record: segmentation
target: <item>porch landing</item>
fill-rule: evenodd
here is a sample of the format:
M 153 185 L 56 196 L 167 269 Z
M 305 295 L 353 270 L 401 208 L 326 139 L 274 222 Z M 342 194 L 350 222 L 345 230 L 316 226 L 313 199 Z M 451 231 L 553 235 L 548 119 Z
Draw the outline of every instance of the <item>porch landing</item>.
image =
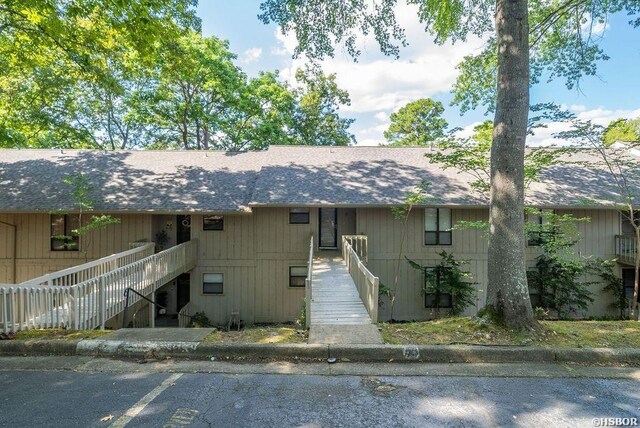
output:
M 382 344 L 383 340 L 377 326 L 373 324 L 342 258 L 331 255 L 314 260 L 310 322 L 309 343 L 324 344 Z

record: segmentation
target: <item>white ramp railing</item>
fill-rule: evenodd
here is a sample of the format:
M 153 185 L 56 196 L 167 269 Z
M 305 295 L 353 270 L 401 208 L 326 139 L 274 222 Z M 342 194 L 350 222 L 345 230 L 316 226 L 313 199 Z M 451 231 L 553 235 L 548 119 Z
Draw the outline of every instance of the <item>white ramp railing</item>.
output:
M 11 332 L 34 328 L 60 328 L 83 329 L 104 328 L 105 322 L 125 309 L 125 290 L 130 288 L 143 295 L 149 295 L 167 282 L 195 267 L 197 252 L 197 241 L 189 241 L 156 254 L 152 254 L 148 256 L 81 282 L 67 286 L 31 284 L 24 284 L 0 286 L 0 331 Z M 130 305 L 138 301 L 139 297 L 133 292 L 129 299 Z M 68 274 L 57 276 L 54 272 L 51 277 L 63 277 Z
M 355 284 L 361 299 L 373 323 L 376 323 L 378 319 L 378 306 L 379 278 L 374 276 L 367 268 L 360 258 L 351 244 L 347 236 L 344 236 L 342 242 L 342 254 L 348 270 Z M 350 239 L 356 236 L 360 237 L 361 235 L 349 236 Z M 366 245 L 361 248 L 366 248 Z M 366 244 L 366 237 L 364 241 Z
M 359 259 L 365 263 L 368 263 L 368 239 L 367 235 L 344 235 L 342 240 L 346 240 L 356 253 Z
M 132 249 L 66 269 L 47 274 L 24 282 L 18 286 L 39 285 L 68 286 L 78 284 L 148 257 L 154 254 L 155 243 L 146 243 Z
M 308 267 L 307 276 L 305 280 L 305 328 L 310 328 L 311 310 L 311 305 L 313 296 L 312 293 L 313 271 L 313 259 L 314 241 L 313 234 L 311 234 L 310 240 L 308 262 Z

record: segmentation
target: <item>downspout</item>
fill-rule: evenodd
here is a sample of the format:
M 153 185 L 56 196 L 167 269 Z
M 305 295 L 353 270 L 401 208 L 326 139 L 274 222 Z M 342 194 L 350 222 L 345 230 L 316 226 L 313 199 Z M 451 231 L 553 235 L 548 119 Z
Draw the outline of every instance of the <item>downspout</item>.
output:
M 13 239 L 12 262 L 12 281 L 15 285 L 17 278 L 16 276 L 17 274 L 17 225 L 1 221 L 0 220 L 0 224 L 13 228 Z

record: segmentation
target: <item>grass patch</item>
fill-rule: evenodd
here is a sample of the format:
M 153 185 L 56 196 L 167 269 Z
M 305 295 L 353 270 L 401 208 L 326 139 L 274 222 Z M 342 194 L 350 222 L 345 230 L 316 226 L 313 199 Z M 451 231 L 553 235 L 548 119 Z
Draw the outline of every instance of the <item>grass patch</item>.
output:
M 11 338 L 17 340 L 45 340 L 58 339 L 69 340 L 92 339 L 100 337 L 111 332 L 111 330 L 76 330 L 54 329 L 36 329 L 32 330 L 24 330 L 18 332 Z
M 433 321 L 405 323 L 381 323 L 382 333 L 385 343 L 396 344 L 423 344 L 427 345 L 448 344 L 514 345 L 520 345 L 550 347 L 579 348 L 605 347 L 612 348 L 626 347 L 631 348 L 640 348 L 640 323 L 633 321 L 541 321 L 534 331 L 515 331 L 493 324 L 484 324 L 473 318 L 447 318 Z
M 301 333 L 292 325 L 280 324 L 274 325 L 258 325 L 248 326 L 239 331 L 224 331 L 218 330 L 207 335 L 204 340 L 206 342 L 246 343 L 302 343 L 306 342 L 306 333 Z

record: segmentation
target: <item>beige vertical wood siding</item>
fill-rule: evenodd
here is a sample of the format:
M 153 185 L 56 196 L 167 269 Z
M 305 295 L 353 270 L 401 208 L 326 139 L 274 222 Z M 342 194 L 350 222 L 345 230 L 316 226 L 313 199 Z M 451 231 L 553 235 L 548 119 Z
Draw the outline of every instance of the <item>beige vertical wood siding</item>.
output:
M 457 259 L 470 261 L 466 267 L 477 287 L 476 305 L 468 308 L 465 314 L 472 315 L 485 304 L 487 277 L 486 271 L 487 253 L 487 239 L 483 231 L 468 229 L 452 231 L 452 246 L 427 246 L 423 244 L 424 236 L 424 209 L 414 209 L 409 217 L 404 252 L 405 256 L 423 265 L 436 265 L 441 259 L 437 253 L 443 251 L 452 252 Z M 402 223 L 394 219 L 389 208 L 367 209 L 362 208 L 357 210 L 358 232 L 369 236 L 369 267 L 373 274 L 379 276 L 381 283 L 389 287 L 393 287 L 402 233 Z M 577 217 L 588 217 L 590 221 L 577 223 L 577 228 L 582 238 L 575 248 L 577 254 L 595 258 L 610 259 L 614 258 L 614 236 L 619 233 L 619 214 L 613 210 L 572 210 L 568 211 L 557 211 L 570 213 Z M 431 310 L 424 308 L 424 296 L 421 292 L 423 281 L 421 273 L 413 268 L 403 259 L 399 265 L 398 288 L 393 317 L 402 320 L 427 319 L 433 317 Z M 587 312 L 578 315 L 583 316 L 593 316 L 616 315 L 611 307 L 612 296 L 602 292 L 602 283 L 589 286 L 595 300 Z M 452 214 L 453 223 L 467 221 L 488 220 L 488 209 L 453 209 Z M 541 253 L 538 247 L 527 247 L 528 267 L 535 267 L 535 258 Z M 380 320 L 390 319 L 390 304 L 385 301 L 380 309 Z M 598 281 L 598 278 L 586 277 L 584 281 Z
M 80 244 L 80 251 L 50 251 L 50 214 L 46 213 L 39 214 L 0 214 L 0 220 L 17 225 L 17 277 L 15 282 L 21 282 L 44 274 L 76 265 L 88 260 L 92 260 L 125 250 L 129 248 L 129 243 L 139 240 L 152 240 L 151 227 L 151 215 L 113 215 L 120 219 L 120 223 L 109 226 L 105 229 L 94 231 L 82 237 Z M 5 226 L 0 226 L 0 283 L 10 282 L 12 257 L 11 251 L 13 244 L 11 234 L 11 229 Z
M 199 240 L 199 257 L 198 266 L 191 275 L 191 302 L 193 311 L 203 311 L 214 323 L 225 324 L 233 311 L 239 311 L 244 323 L 293 321 L 299 317 L 304 297 L 304 288 L 289 288 L 289 266 L 305 266 L 311 232 L 317 235 L 317 209 L 310 209 L 310 224 L 289 224 L 289 208 L 256 208 L 252 215 L 224 215 L 224 231 L 204 231 L 202 225 L 202 215 L 192 215 L 192 237 Z M 202 293 L 202 277 L 204 273 L 224 273 L 224 295 L 207 295 Z
M 310 208 L 310 224 L 290 225 L 288 208 L 255 208 L 252 214 L 224 215 L 224 231 L 203 231 L 201 215 L 192 215 L 191 237 L 199 240 L 198 266 L 191 272 L 191 300 L 194 311 L 203 311 L 215 323 L 225 325 L 232 311 L 239 311 L 245 323 L 293 321 L 299 317 L 304 297 L 304 288 L 289 288 L 289 266 L 306 266 L 309 236 L 318 236 L 318 208 Z M 369 236 L 369 268 L 388 288 L 393 285 L 402 234 L 402 223 L 394 219 L 389 208 L 338 209 L 338 235 L 358 233 Z M 436 265 L 440 260 L 439 251 L 453 252 L 456 258 L 469 260 L 467 267 L 477 285 L 477 303 L 466 311 L 471 315 L 484 305 L 486 294 L 486 264 L 487 240 L 482 231 L 467 229 L 453 231 L 453 244 L 449 246 L 424 246 L 424 209 L 413 209 L 408 221 L 404 255 L 424 265 Z M 0 220 L 18 225 L 17 281 L 23 281 L 50 272 L 84 262 L 84 252 L 50 252 L 50 214 L 0 214 Z M 122 223 L 94 233 L 90 243 L 83 239 L 81 249 L 88 249 L 87 259 L 93 259 L 127 249 L 129 242 L 144 239 L 153 240 L 157 232 L 173 220 L 173 232 L 176 227 L 175 216 L 132 215 L 118 215 Z M 590 221 L 576 225 L 583 238 L 575 247 L 581 255 L 610 259 L 614 257 L 614 237 L 620 231 L 619 214 L 613 210 L 570 210 L 576 217 L 590 217 Z M 434 315 L 424 307 L 424 297 L 421 292 L 423 277 L 403 259 L 400 263 L 399 287 L 394 313 L 396 319 L 428 319 Z M 12 254 L 11 229 L 0 225 L 0 283 L 9 282 L 12 268 L 11 259 Z M 593 317 L 616 313 L 610 309 L 612 297 L 601 293 L 601 284 L 591 286 L 595 301 L 587 314 Z M 206 295 L 202 293 L 202 277 L 203 273 L 224 273 L 224 293 L 220 295 Z M 452 222 L 488 220 L 488 209 L 453 209 Z M 540 250 L 535 247 L 527 247 L 528 265 L 533 266 Z M 390 318 L 389 303 L 385 303 L 380 309 L 380 320 Z

